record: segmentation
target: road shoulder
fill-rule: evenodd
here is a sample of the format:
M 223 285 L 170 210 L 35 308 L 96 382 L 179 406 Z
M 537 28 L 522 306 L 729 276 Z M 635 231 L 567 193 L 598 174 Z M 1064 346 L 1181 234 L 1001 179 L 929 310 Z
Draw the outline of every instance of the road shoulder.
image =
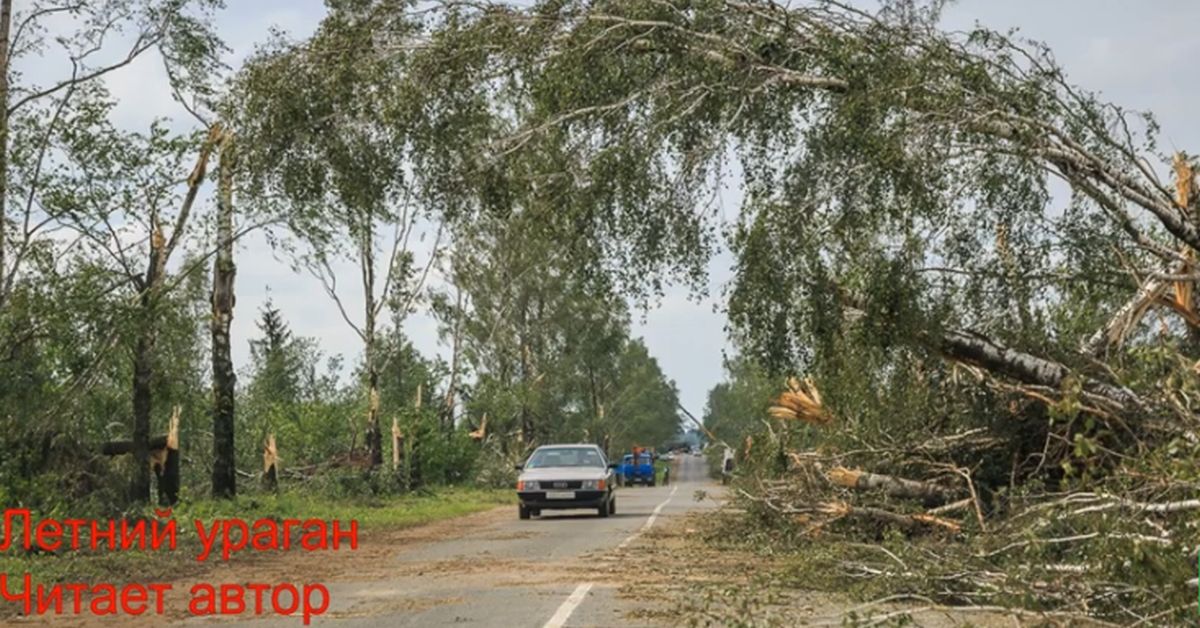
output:
M 757 544 L 737 522 L 745 514 L 731 510 L 695 511 L 649 531 L 628 545 L 604 556 L 609 582 L 619 582 L 615 595 L 623 612 L 622 625 L 655 626 L 832 626 L 904 623 L 922 626 L 1014 626 L 1013 615 L 932 606 L 916 601 L 889 600 L 863 603 L 846 594 L 815 590 L 802 584 L 812 579 L 795 555 L 769 550 L 767 544 Z

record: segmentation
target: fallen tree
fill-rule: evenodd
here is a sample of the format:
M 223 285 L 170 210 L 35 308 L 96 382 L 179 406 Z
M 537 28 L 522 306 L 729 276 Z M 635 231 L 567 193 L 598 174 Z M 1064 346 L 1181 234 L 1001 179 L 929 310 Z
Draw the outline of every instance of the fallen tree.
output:
M 875 578 L 911 592 L 915 573 L 939 602 L 989 606 L 995 599 L 1151 624 L 1195 597 L 1172 584 L 1190 580 L 1174 551 L 1198 541 L 1185 509 L 1137 512 L 1110 504 L 1188 504 L 1194 499 L 1200 402 L 1194 257 L 1200 248 L 1200 205 L 1190 159 L 1177 155 L 1174 187 L 1158 176 L 1157 124 L 1070 83 L 1047 47 L 981 27 L 953 34 L 941 31 L 940 3 L 886 2 L 875 13 L 836 1 L 793 5 L 735 1 L 694 4 L 567 1 L 522 8 L 486 5 L 462 8 L 445 40 L 479 53 L 479 76 L 503 76 L 516 86 L 500 106 L 533 112 L 488 145 L 490 163 L 511 166 L 520 185 L 536 182 L 564 211 L 547 220 L 592 227 L 626 280 L 651 287 L 662 270 L 687 276 L 703 264 L 706 209 L 728 184 L 740 185 L 743 201 L 729 235 L 736 260 L 728 313 L 737 350 L 772 376 L 803 373 L 822 386 L 788 386 L 767 410 L 765 395 L 742 399 L 762 414 L 717 438 L 744 446 L 737 466 L 749 511 L 793 537 L 822 536 L 807 548 L 817 555 L 834 539 L 877 547 L 900 535 L 914 547 L 865 560 L 840 556 L 825 567 L 860 582 Z M 970 509 L 952 543 L 920 544 L 938 526 L 913 517 L 944 518 Z M 982 558 L 974 550 L 1032 539 L 1028 554 Z M 1055 550 L 1077 547 L 1093 556 L 1129 555 L 1124 575 L 1108 561 L 1075 559 Z M 933 500 L 952 510 L 926 511 L 929 484 L 954 486 L 956 493 Z M 925 444 L 978 431 L 948 449 Z M 1090 492 L 1119 498 L 1079 506 Z M 1169 544 L 1135 545 L 1141 537 L 1170 538 Z
M 859 490 L 878 490 L 895 497 L 919 499 L 927 505 L 936 505 L 955 499 L 961 492 L 933 482 L 915 480 L 838 466 L 828 471 L 827 476 L 832 483 L 841 487 Z
M 158 500 L 161 505 L 170 506 L 178 502 L 181 483 L 179 425 L 181 408 L 176 406 L 169 421 L 167 433 L 150 437 L 148 442 L 150 470 L 156 481 Z M 136 450 L 133 440 L 115 440 L 102 443 L 99 448 L 100 454 L 106 456 L 117 456 L 134 454 Z

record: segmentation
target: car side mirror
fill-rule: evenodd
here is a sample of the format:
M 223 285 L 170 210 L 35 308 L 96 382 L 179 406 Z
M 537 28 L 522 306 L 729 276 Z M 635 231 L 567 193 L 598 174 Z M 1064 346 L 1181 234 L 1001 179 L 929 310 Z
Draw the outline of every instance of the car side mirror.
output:
M 610 469 L 616 469 L 620 467 L 619 463 L 610 463 L 606 466 Z

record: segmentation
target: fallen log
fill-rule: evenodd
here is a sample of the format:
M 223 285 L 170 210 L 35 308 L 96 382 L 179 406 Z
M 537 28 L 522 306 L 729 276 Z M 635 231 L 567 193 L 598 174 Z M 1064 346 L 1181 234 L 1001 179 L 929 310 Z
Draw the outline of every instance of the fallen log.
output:
M 959 510 L 966 509 L 972 506 L 975 501 L 970 498 L 965 498 L 960 500 L 943 505 L 929 510 L 927 514 L 936 515 L 940 515 L 949 512 L 953 512 Z
M 826 476 L 829 481 L 838 486 L 856 490 L 880 490 L 891 496 L 905 498 L 919 499 L 928 506 L 945 503 L 958 496 L 957 491 L 931 482 L 919 481 L 838 466 L 827 472 Z
M 987 372 L 1008 377 L 1023 383 L 1061 389 L 1068 377 L 1075 375 L 1083 391 L 1103 400 L 1124 411 L 1146 411 L 1147 405 L 1143 399 L 1127 387 L 1110 383 L 1074 372 L 1068 366 L 1056 361 L 1006 346 L 981 334 L 970 331 L 946 329 L 939 335 L 928 333 L 919 333 L 917 339 L 950 360 L 976 366 Z M 851 295 L 841 293 L 841 300 L 852 320 L 865 316 L 865 311 L 859 300 Z
M 115 440 L 102 443 L 100 450 L 101 455 L 111 456 L 124 455 L 131 453 L 133 448 L 133 444 L 131 440 Z M 151 437 L 149 447 L 152 451 L 167 448 L 168 434 L 163 434 Z
M 819 506 L 817 510 L 822 513 L 837 518 L 848 518 L 867 519 L 895 526 L 909 532 L 930 527 L 941 528 L 954 533 L 961 532 L 961 526 L 958 522 L 929 514 L 907 514 L 897 513 L 874 507 L 852 506 L 845 502 L 829 502 Z
M 1111 501 L 1097 505 L 1088 506 L 1074 510 L 1070 514 L 1074 516 L 1090 513 L 1111 511 L 1120 509 L 1137 514 L 1148 513 L 1169 514 L 1177 512 L 1200 509 L 1200 499 L 1190 499 L 1170 502 L 1156 503 L 1139 502 L 1114 496 Z
M 1067 366 L 1052 360 L 1007 347 L 982 335 L 955 330 L 945 330 L 937 343 L 937 348 L 942 355 L 950 359 L 978 366 L 990 372 L 1004 375 L 1025 383 L 1046 386 L 1059 389 L 1072 371 Z M 1128 388 L 1076 374 L 1083 390 L 1098 395 L 1127 410 L 1140 409 L 1145 407 L 1143 400 Z

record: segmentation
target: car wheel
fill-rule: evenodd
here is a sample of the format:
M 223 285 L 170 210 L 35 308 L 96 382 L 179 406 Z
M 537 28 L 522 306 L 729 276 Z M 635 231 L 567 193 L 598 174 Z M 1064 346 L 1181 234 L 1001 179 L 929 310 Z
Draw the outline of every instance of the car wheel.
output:
M 539 509 L 530 509 L 530 512 L 531 516 L 536 517 L 540 517 L 541 515 L 541 510 Z
M 606 502 L 597 508 L 599 517 L 605 518 L 609 516 L 610 512 L 610 505 Z
M 616 514 L 616 502 L 615 496 L 609 501 L 608 508 L 608 513 L 611 515 Z
M 528 520 L 531 514 L 529 509 L 522 505 L 519 505 L 519 518 L 522 520 Z

